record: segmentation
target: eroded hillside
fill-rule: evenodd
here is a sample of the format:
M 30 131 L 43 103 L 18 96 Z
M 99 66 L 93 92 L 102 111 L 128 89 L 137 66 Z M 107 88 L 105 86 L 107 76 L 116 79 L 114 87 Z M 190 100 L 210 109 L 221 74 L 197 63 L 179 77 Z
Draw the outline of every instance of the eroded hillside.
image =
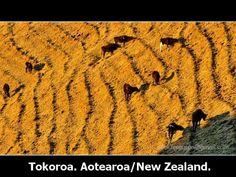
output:
M 235 116 L 236 90 L 236 23 L 200 23 L 132 22 L 47 22 L 31 22 L 7 23 L 0 23 L 0 65 L 1 87 L 7 82 L 10 86 L 10 98 L 4 97 L 3 89 L 0 89 L 0 154 L 127 154 L 158 154 L 167 146 L 166 126 L 173 121 L 187 128 L 191 127 L 191 113 L 198 108 L 203 109 L 208 115 L 208 121 L 202 123 L 202 127 L 206 127 L 211 119 L 226 112 L 230 112 L 229 117 Z M 137 38 L 128 42 L 112 54 L 108 53 L 102 58 L 101 47 L 109 43 L 114 42 L 113 37 L 127 34 Z M 139 88 L 144 84 L 150 84 L 144 91 L 132 94 L 130 101 L 125 101 L 123 90 L 124 82 Z M 161 37 L 185 38 L 185 45 L 177 42 L 172 48 L 164 46 L 161 52 L 159 46 Z M 153 86 L 151 73 L 155 70 L 159 71 L 162 78 L 162 85 Z M 29 60 L 35 67 L 32 73 L 25 73 L 25 64 Z M 174 143 L 184 135 L 179 131 L 173 138 Z

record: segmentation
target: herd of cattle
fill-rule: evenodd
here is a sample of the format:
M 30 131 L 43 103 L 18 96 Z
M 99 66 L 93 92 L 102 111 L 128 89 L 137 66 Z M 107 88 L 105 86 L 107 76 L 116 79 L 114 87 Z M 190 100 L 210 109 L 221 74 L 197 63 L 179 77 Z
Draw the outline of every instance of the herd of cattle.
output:
M 114 39 L 115 43 L 109 43 L 108 45 L 104 46 L 101 48 L 102 52 L 102 56 L 105 57 L 106 52 L 110 52 L 112 55 L 114 51 L 121 47 L 118 43 L 122 43 L 123 45 L 124 46 L 126 42 L 136 39 L 135 37 L 123 35 L 123 36 L 114 37 Z M 200 122 L 202 118 L 204 121 L 207 115 L 201 109 L 197 109 L 196 111 L 192 113 L 192 117 L 193 131 L 196 131 L 197 126 L 200 125 Z M 163 44 L 164 45 L 169 46 L 172 46 L 172 48 L 175 44 L 176 43 L 180 42 L 182 45 L 185 45 L 185 40 L 182 38 L 175 38 L 168 37 L 164 38 L 161 38 L 160 41 L 160 51 L 162 51 Z M 141 90 L 136 87 L 134 87 L 127 83 L 125 83 L 123 87 L 123 89 L 126 101 L 130 101 L 129 100 L 133 92 L 138 92 Z M 168 132 L 168 136 L 170 143 L 172 139 L 172 138 L 176 131 L 180 130 L 184 130 L 183 126 L 177 125 L 174 121 L 167 126 Z M 160 79 L 161 81 L 160 73 L 157 71 L 153 71 L 152 73 L 153 85 L 160 85 Z
M 121 35 L 123 36 L 114 37 L 114 42 L 116 43 L 109 43 L 108 45 L 104 46 L 101 47 L 102 53 L 103 58 L 107 52 L 110 52 L 112 55 L 115 50 L 116 50 L 122 46 L 118 44 L 122 42 L 123 46 L 124 46 L 126 42 L 136 39 L 135 37 L 125 35 Z M 196 131 L 197 126 L 201 124 L 200 123 L 201 119 L 205 120 L 207 116 L 201 109 L 197 109 L 196 111 L 192 113 L 192 119 L 193 131 Z M 126 102 L 127 101 L 129 101 L 133 92 L 138 92 L 141 90 L 136 87 L 132 87 L 130 84 L 126 83 L 123 86 L 123 90 Z M 179 130 L 184 130 L 184 128 L 174 122 L 171 122 L 167 127 L 169 142 L 171 142 L 173 135 Z M 160 41 L 160 51 L 162 50 L 162 46 L 165 45 L 170 46 L 174 46 L 175 43 L 180 42 L 182 43 L 182 39 L 179 39 L 167 37 L 168 38 L 161 38 Z M 158 86 L 156 85 L 160 85 L 161 77 L 160 78 L 160 73 L 157 71 L 153 71 L 152 73 L 153 85 Z M 10 88 L 9 84 L 5 83 L 3 87 L 3 89 L 5 96 L 3 97 L 10 97 Z M 26 74 L 27 72 L 31 73 L 33 69 L 33 65 L 29 62 L 25 62 L 25 70 Z

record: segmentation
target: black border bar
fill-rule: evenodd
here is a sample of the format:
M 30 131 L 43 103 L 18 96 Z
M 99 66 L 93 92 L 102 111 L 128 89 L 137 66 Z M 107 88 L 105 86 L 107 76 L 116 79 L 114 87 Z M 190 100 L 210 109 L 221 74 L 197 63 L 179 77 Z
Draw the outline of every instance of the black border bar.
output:
M 146 175 L 151 177 L 152 176 L 189 176 L 198 176 L 205 177 L 203 176 L 211 177 L 223 172 L 227 173 L 227 176 L 234 176 L 236 160 L 236 156 L 200 156 L 196 155 L 192 156 L 163 156 L 159 155 L 155 156 L 84 156 L 68 156 L 63 156 L 0 156 L 0 172 L 9 176 L 16 174 L 19 176 L 31 176 L 29 177 L 38 176 L 58 176 L 56 177 L 65 176 L 82 176 L 86 175 L 93 176 L 142 176 Z M 145 165 L 149 164 L 161 164 L 160 171 L 137 171 L 136 167 L 135 165 L 132 173 L 129 171 L 120 171 L 116 169 L 115 171 L 80 171 L 83 161 L 87 165 L 96 163 L 101 164 L 107 165 L 116 164 L 123 164 L 121 165 L 129 164 L 131 168 L 133 163 L 144 163 Z M 78 171 L 61 171 L 59 168 L 59 171 L 36 171 L 38 170 L 31 171 L 31 167 L 28 162 L 34 162 L 37 164 L 41 164 L 45 161 L 45 164 L 61 164 L 59 165 L 65 164 L 67 165 L 72 164 Z M 203 164 L 207 163 L 207 171 L 164 171 L 165 163 L 170 162 L 177 165 L 182 165 L 186 162 L 188 164 Z
M 203 0 L 193 1 L 182 0 L 178 1 L 165 1 L 167 0 L 159 1 L 148 0 L 132 1 L 128 2 L 127 0 L 112 1 L 108 0 L 92 1 L 73 1 L 69 0 L 65 1 L 46 1 L 32 1 L 28 2 L 16 1 L 5 1 L 0 5 L 3 7 L 0 12 L 0 21 L 236 21 L 235 8 L 233 1 L 227 2 L 227 0 L 221 3 L 217 1 L 208 2 Z

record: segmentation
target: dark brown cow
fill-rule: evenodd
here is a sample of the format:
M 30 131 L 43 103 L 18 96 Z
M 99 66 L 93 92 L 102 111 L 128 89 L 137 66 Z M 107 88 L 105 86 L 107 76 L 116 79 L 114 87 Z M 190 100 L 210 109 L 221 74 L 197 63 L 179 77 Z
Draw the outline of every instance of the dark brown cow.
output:
M 4 84 L 3 89 L 3 90 L 5 94 L 5 96 L 10 97 L 10 86 L 8 84 Z
M 167 126 L 168 131 L 169 143 L 171 143 L 173 136 L 176 132 L 178 130 L 183 130 L 185 129 L 181 126 L 176 124 L 176 123 L 173 122 L 171 123 Z
M 29 72 L 31 73 L 33 68 L 33 66 L 30 62 L 26 62 L 25 64 L 26 68 L 26 73 Z
M 163 44 L 167 45 L 167 48 L 170 44 L 170 46 L 174 46 L 175 43 L 179 42 L 179 39 L 167 37 L 168 38 L 161 38 L 160 41 L 160 52 L 162 49 L 162 45 L 165 45 Z
M 153 81 L 153 85 L 159 85 L 160 83 L 160 75 L 158 71 L 153 71 L 152 74 Z
M 197 126 L 199 125 L 200 127 L 200 123 L 201 119 L 205 120 L 207 116 L 208 115 L 204 113 L 201 109 L 197 109 L 194 113 L 193 111 L 192 117 L 193 131 L 196 131 Z
M 116 44 L 119 43 L 123 43 L 124 46 L 125 44 L 125 43 L 130 41 L 134 39 L 135 39 L 135 37 L 124 35 L 120 36 L 114 37 L 114 40 Z
M 125 95 L 125 99 L 128 101 L 129 100 L 132 93 L 136 91 L 139 92 L 139 89 L 137 87 L 133 87 L 126 83 L 125 83 L 123 88 L 124 90 Z
M 107 52 L 111 52 L 112 55 L 113 53 L 117 48 L 121 47 L 119 44 L 111 43 L 105 46 L 103 46 L 101 47 L 102 51 L 102 56 L 104 57 L 106 53 Z

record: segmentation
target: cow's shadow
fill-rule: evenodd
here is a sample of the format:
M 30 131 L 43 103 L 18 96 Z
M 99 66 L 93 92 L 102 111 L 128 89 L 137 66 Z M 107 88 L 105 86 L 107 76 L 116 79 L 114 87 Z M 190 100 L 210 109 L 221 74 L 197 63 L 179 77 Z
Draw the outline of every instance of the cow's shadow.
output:
M 180 39 L 179 37 L 179 42 L 180 42 L 182 46 L 180 47 L 187 47 L 189 44 L 186 39 L 185 40 L 182 36 Z
M 162 84 L 164 84 L 168 82 L 173 79 L 173 78 L 175 74 L 174 70 L 169 77 L 163 77 L 162 80 Z
M 145 93 L 149 88 L 150 84 L 149 83 L 146 83 L 142 84 L 139 88 L 139 89 L 141 93 L 141 94 L 145 94 Z
M 13 93 L 12 96 L 16 95 L 19 91 L 25 88 L 25 86 L 26 85 L 22 84 L 14 90 L 13 89 Z
M 42 70 L 44 68 L 45 64 L 43 63 L 38 63 L 40 64 L 36 64 L 34 67 L 35 70 L 38 71 Z
M 142 84 L 139 88 L 139 92 L 140 90 L 141 94 L 145 94 L 145 93 L 149 88 L 151 84 L 149 83 L 146 83 Z M 164 84 L 168 82 L 173 79 L 173 78 L 175 74 L 175 72 L 172 72 L 170 76 L 168 77 L 163 77 L 161 83 L 159 84 Z

